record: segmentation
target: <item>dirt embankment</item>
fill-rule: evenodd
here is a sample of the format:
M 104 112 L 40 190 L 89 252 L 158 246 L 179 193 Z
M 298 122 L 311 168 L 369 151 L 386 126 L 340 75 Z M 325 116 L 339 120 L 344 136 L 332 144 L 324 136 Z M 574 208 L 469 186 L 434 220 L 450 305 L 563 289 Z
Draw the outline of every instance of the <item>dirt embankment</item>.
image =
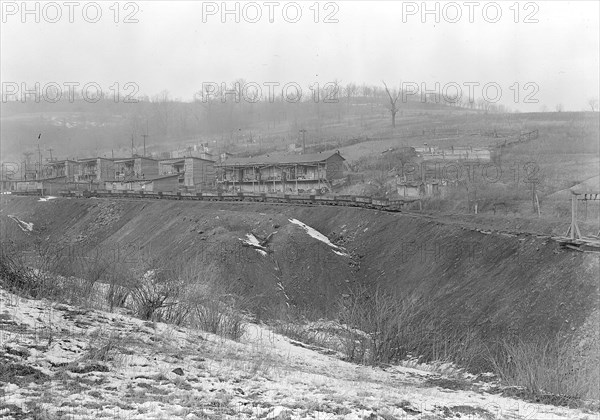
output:
M 484 233 L 460 225 L 402 214 L 391 214 L 361 209 L 330 207 L 297 207 L 272 204 L 63 199 L 40 202 L 36 198 L 3 196 L 0 217 L 3 237 L 23 242 L 40 238 L 76 258 L 112 255 L 114 265 L 144 269 L 153 268 L 162 261 L 171 261 L 205 279 L 216 279 L 257 300 L 266 316 L 290 305 L 311 313 L 325 315 L 335 313 L 340 300 L 361 284 L 372 290 L 377 286 L 404 294 L 416 289 L 426 292 L 456 328 L 477 328 L 493 335 L 511 333 L 527 335 L 577 331 L 598 305 L 599 254 L 564 250 L 551 240 L 528 235 Z M 33 225 L 33 232 L 24 232 L 8 214 Z M 266 256 L 259 247 L 247 243 L 263 241 Z

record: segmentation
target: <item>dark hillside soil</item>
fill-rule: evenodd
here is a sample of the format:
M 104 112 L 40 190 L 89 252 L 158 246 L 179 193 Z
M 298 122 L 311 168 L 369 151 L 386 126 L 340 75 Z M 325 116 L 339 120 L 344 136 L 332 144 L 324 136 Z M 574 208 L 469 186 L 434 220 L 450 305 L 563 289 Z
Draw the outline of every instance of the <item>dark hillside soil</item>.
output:
M 169 261 L 194 272 L 201 278 L 216 280 L 254 299 L 262 317 L 277 316 L 281 308 L 294 307 L 315 317 L 335 315 L 340 302 L 360 286 L 372 291 L 378 288 L 406 296 L 415 289 L 425 295 L 454 329 L 476 328 L 492 339 L 509 334 L 524 338 L 557 333 L 572 334 L 583 324 L 599 302 L 599 253 L 565 250 L 550 238 L 527 233 L 511 234 L 480 229 L 494 227 L 494 221 L 477 218 L 477 223 L 461 218 L 446 219 L 412 214 L 394 214 L 362 209 L 334 207 L 301 207 L 272 204 L 78 199 L 61 198 L 39 203 L 36 198 L 3 196 L 0 213 L 1 235 L 26 247 L 37 240 L 50 244 L 60 251 L 89 262 L 96 255 L 111 256 L 111 264 L 141 271 Z M 338 255 L 332 247 L 310 236 L 300 227 L 289 222 L 294 217 L 324 234 L 347 255 Z M 273 233 L 266 257 L 241 242 L 250 232 L 262 239 Z M 33 232 L 24 232 L 7 214 L 34 224 Z M 499 221 L 499 231 L 515 231 L 515 225 Z M 535 226 L 527 225 L 527 232 L 535 231 Z

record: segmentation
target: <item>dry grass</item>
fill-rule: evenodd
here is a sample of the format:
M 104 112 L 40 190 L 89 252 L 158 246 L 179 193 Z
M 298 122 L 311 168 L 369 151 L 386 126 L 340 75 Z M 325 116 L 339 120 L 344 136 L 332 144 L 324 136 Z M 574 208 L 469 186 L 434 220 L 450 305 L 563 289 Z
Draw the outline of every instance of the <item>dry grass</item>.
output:
M 533 395 L 542 396 L 553 396 L 559 404 L 568 404 L 576 400 L 600 400 L 600 372 L 596 360 L 590 355 L 582 357 L 578 353 L 572 341 L 554 337 L 539 337 L 535 340 L 527 341 L 518 340 L 510 342 L 505 340 L 501 342 L 498 350 L 495 355 L 489 356 L 494 366 L 494 371 L 498 373 L 506 384 L 523 387 Z
M 416 295 L 400 298 L 377 292 L 371 295 L 362 292 L 343 302 L 340 306 L 338 329 L 329 329 L 329 334 L 316 333 L 307 323 L 292 322 L 277 324 L 275 328 L 277 332 L 299 341 L 340 351 L 348 361 L 364 364 L 379 365 L 391 363 L 409 364 L 419 366 L 425 363 L 435 372 L 451 376 L 462 375 L 463 369 L 475 373 L 492 371 L 499 377 L 504 385 L 526 390 L 518 395 L 529 400 L 558 405 L 581 406 L 597 406 L 600 399 L 600 370 L 597 365 L 597 351 L 584 353 L 571 341 L 554 337 L 538 337 L 529 341 L 501 340 L 491 347 L 478 331 L 470 329 L 451 329 L 440 310 Z M 336 336 L 336 340 L 331 339 L 332 334 Z

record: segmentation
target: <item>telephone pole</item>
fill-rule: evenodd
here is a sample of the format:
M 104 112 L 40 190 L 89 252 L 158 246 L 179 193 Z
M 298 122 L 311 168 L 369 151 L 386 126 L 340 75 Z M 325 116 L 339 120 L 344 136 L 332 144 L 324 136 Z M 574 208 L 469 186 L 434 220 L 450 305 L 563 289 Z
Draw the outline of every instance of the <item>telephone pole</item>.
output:
M 144 140 L 143 141 L 143 155 L 145 158 L 146 154 L 146 138 L 150 136 L 147 134 L 143 134 L 140 136 L 142 136 Z
M 305 138 L 306 130 L 304 129 L 300 129 L 302 130 L 298 130 L 302 133 L 303 145 L 302 153 L 305 154 Z
M 36 178 L 38 179 L 41 178 L 42 161 L 41 154 L 40 144 L 41 132 L 38 136 L 38 142 L 37 146 L 38 152 L 38 169 Z
M 146 130 L 145 134 L 142 134 L 142 136 L 144 140 L 143 147 L 143 155 L 145 158 L 146 154 L 146 139 L 149 135 L 148 134 L 148 119 L 146 122 Z

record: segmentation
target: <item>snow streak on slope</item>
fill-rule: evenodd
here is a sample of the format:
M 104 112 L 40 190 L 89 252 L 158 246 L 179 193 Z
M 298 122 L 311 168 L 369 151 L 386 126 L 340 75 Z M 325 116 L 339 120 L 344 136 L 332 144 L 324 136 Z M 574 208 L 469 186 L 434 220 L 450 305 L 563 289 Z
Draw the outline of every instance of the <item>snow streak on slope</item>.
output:
M 331 242 L 328 237 L 323 234 L 315 229 L 311 227 L 296 219 L 289 219 L 290 222 L 299 226 L 305 230 L 307 234 L 316 239 L 326 244 L 332 248 L 334 253 L 341 256 L 350 256 L 343 248 L 339 247 Z
M 57 199 L 57 197 L 53 196 L 49 196 L 45 197 L 40 197 L 39 202 L 45 202 L 55 199 Z
M 260 243 L 256 237 L 252 234 L 251 233 L 249 234 L 245 234 L 247 239 L 237 238 L 241 241 L 247 245 L 257 250 L 261 255 L 265 256 L 267 255 L 266 248 L 260 245 Z
M 24 222 L 15 216 L 13 215 L 8 215 L 8 217 L 15 221 L 22 230 L 26 232 L 30 232 L 33 231 L 33 223 Z

